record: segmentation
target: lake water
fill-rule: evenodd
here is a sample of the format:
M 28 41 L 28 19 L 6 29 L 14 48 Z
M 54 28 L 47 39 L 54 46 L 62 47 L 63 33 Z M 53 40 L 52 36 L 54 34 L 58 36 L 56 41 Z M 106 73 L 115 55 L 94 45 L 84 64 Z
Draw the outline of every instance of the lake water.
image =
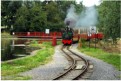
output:
M 12 39 L 2 38 L 1 41 L 1 60 L 4 61 L 18 58 L 26 56 L 30 54 L 30 52 L 26 51 L 25 44 L 27 41 L 35 40 L 40 41 L 39 39 L 28 39 L 30 38 L 26 39 L 27 38 L 22 39 L 18 38 L 20 39 Z

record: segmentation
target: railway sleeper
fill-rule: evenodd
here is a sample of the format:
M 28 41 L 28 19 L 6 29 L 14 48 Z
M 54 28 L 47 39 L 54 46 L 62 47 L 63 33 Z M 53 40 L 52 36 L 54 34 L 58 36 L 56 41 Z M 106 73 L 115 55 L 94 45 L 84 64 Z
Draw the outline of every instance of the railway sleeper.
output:
M 74 52 L 69 51 L 73 54 L 69 54 L 69 53 L 70 52 L 65 49 L 64 51 L 70 55 L 72 57 L 73 57 L 74 60 L 73 61 L 74 62 L 70 62 L 72 61 L 71 59 L 67 59 L 71 61 L 68 62 L 72 64 L 71 65 L 69 64 L 69 65 L 65 67 L 65 70 L 68 70 L 69 68 L 72 70 L 66 74 L 64 75 L 66 76 L 61 76 L 63 77 L 57 79 L 60 80 L 58 79 L 64 80 L 64 79 L 68 80 L 70 79 L 71 80 L 78 80 L 76 79 L 80 80 L 78 79 L 84 79 L 82 80 L 87 79 L 91 76 L 91 74 L 93 71 L 94 66 L 93 65 L 89 60 L 86 60 L 85 62 L 81 60 L 84 60 L 82 56 L 82 59 L 80 59 L 74 56 L 73 53 Z M 85 63 L 87 63 L 88 66 L 87 67 Z M 80 75 L 81 72 L 83 74 Z M 66 48 L 68 49 L 67 46 Z M 71 66 L 72 65 L 72 67 L 69 66 Z M 85 69 L 85 73 L 84 71 Z M 78 75 L 79 74 L 79 77 Z

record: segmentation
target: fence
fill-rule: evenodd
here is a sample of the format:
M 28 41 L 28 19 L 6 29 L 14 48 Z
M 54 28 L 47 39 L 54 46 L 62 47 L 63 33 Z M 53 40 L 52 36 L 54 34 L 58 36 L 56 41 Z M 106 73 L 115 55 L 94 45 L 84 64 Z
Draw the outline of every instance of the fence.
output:
M 47 34 L 44 32 L 14 32 L 14 35 L 18 37 L 51 37 L 55 36 L 59 38 L 60 36 L 61 38 L 62 34 L 61 32 L 51 32 L 48 34 Z
M 14 35 L 18 37 L 37 37 L 48 38 L 52 38 L 54 36 L 57 38 L 62 38 L 62 32 L 51 32 L 48 34 L 47 34 L 44 32 L 14 32 Z M 79 34 L 75 35 L 74 34 L 74 38 L 79 38 L 77 37 L 85 39 L 95 38 L 102 39 L 104 37 L 103 33 L 100 32 L 96 34 L 91 34 L 91 36 L 87 36 L 89 35 L 87 33 L 83 33 L 78 35 Z

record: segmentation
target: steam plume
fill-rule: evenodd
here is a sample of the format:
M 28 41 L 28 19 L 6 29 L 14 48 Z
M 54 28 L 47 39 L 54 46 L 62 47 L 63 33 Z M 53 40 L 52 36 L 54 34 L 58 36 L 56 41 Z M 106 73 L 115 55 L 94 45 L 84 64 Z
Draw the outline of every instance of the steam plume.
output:
M 67 12 L 67 15 L 64 22 L 65 22 L 65 25 L 66 23 L 69 27 L 73 28 L 71 27 L 75 27 L 76 24 L 78 19 L 78 16 L 75 12 L 75 6 L 74 5 L 70 5 L 70 7 Z
M 75 13 L 75 9 L 74 5 L 71 5 L 69 9 L 68 10 L 67 15 L 64 22 L 65 22 L 66 25 L 69 21 L 69 25 L 68 23 L 69 27 L 73 28 L 76 27 L 74 28 L 86 27 L 95 26 L 98 22 L 98 14 L 95 7 L 93 6 L 89 7 L 85 7 L 85 9 L 83 9 L 83 10 L 78 16 L 76 12 Z

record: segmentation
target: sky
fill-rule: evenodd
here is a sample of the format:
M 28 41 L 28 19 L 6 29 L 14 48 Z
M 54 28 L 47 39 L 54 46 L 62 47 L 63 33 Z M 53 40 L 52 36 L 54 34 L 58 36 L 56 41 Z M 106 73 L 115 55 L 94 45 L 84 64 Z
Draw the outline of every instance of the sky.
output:
M 83 5 L 87 7 L 93 6 L 94 5 L 98 5 L 96 6 L 100 5 L 101 0 L 76 0 L 76 1 L 78 5 L 81 1 Z
M 76 1 L 78 5 L 81 1 L 83 5 L 87 7 L 93 6 L 94 5 L 98 5 L 96 6 L 100 5 L 101 1 L 102 0 L 76 0 Z M 44 0 L 40 0 L 41 1 L 46 1 Z M 38 0 L 36 0 L 36 1 L 40 1 Z M 22 0 L 25 1 L 27 0 Z M 34 0 L 29 0 L 32 1 Z M 15 0 L 13 0 L 13 1 L 14 1 Z M 47 0 L 48 1 L 50 0 Z M 53 1 L 54 1 L 55 0 L 53 0 Z M 62 0 L 63 1 L 65 0 Z M 60 1 L 61 1 L 61 0 L 60 0 Z

